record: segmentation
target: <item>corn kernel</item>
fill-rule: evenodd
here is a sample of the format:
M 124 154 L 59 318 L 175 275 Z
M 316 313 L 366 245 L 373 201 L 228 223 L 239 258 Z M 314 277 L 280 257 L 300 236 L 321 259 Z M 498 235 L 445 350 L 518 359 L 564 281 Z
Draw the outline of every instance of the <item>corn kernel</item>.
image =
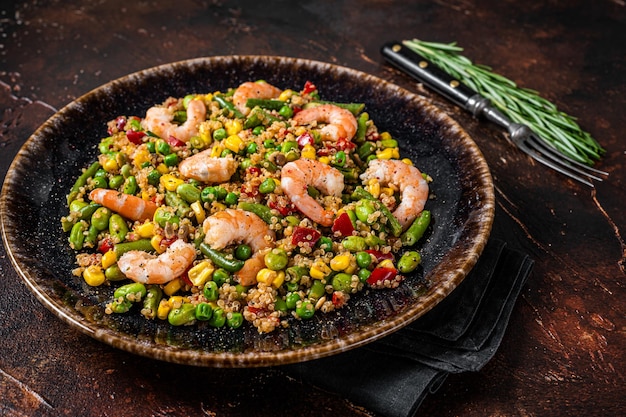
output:
M 223 147 L 225 146 L 220 143 L 216 144 L 211 148 L 210 158 L 211 157 L 219 157 L 222 155 L 221 154 L 225 148 Z
M 378 264 L 378 267 L 388 268 L 392 268 L 395 269 L 395 265 L 394 265 L 392 260 L 388 259 L 385 259 Z
M 272 270 L 268 268 L 263 268 L 258 272 L 256 277 L 257 281 L 263 283 L 267 285 L 271 285 L 277 275 L 277 272 Z
M 174 176 L 170 174 L 166 174 L 161 176 L 159 180 L 161 185 L 167 190 L 173 192 L 175 192 L 178 186 L 185 183 L 184 182 L 183 180 L 179 179 Z
M 151 245 L 159 254 L 164 252 L 165 250 L 161 245 L 161 240 L 164 238 L 160 235 L 154 235 L 151 239 Z
M 101 267 L 97 265 L 89 265 L 83 272 L 83 278 L 88 285 L 93 286 L 100 286 L 105 282 L 106 278 L 104 273 Z
M 413 166 L 413 163 L 411 159 L 407 158 L 403 158 L 402 161 L 402 162 L 406 164 L 406 165 Z
M 350 259 L 350 263 L 346 269 L 345 268 L 344 272 L 351 275 L 357 272 L 358 266 L 356 262 L 356 258 L 353 256 L 351 256 Z
M 166 284 L 163 288 L 164 293 L 169 296 L 171 296 L 178 292 L 182 287 L 183 285 L 182 281 L 179 279 L 174 279 Z
M 151 238 L 155 233 L 155 226 L 153 222 L 147 221 L 146 222 L 138 226 L 135 230 L 141 238 Z
M 134 157 L 133 161 L 134 165 L 138 168 L 141 168 L 144 163 L 150 161 L 150 156 L 149 152 L 145 149 L 142 149 L 137 152 Z
M 285 272 L 281 270 L 280 272 L 279 270 L 276 276 L 273 280 L 272 282 L 272 286 L 277 289 L 281 287 L 285 280 Z
M 278 98 L 278 100 L 283 101 L 287 101 L 292 96 L 294 92 L 290 89 L 285 89 L 287 90 L 282 91 Z
M 294 135 L 297 137 L 302 135 L 306 133 L 307 131 L 307 129 L 303 126 L 299 126 L 295 128 Z
M 206 217 L 206 213 L 200 201 L 196 201 L 190 205 L 195 215 L 196 220 L 199 224 L 203 223 Z
M 177 308 L 181 306 L 185 301 L 187 297 L 179 296 L 172 296 L 168 299 L 168 303 L 171 308 Z
M 188 272 L 188 276 L 190 281 L 196 286 L 203 286 L 211 277 L 214 271 L 214 268 L 212 263 L 208 261 L 203 261 L 192 267 Z
M 103 255 L 101 260 L 102 266 L 105 269 L 112 265 L 116 263 L 117 259 L 117 255 L 116 254 L 113 250 L 109 250 Z
M 168 299 L 162 299 L 159 304 L 157 311 L 157 317 L 162 320 L 166 320 L 171 308 L 170 304 Z
M 109 173 L 114 173 L 115 171 L 116 173 L 119 168 L 119 166 L 117 162 L 114 158 L 109 158 L 105 160 L 102 166 L 105 171 Z
M 332 270 L 337 272 L 342 271 L 349 267 L 350 263 L 350 256 L 347 254 L 340 254 L 331 259 L 330 264 L 330 266 Z
M 156 168 L 159 173 L 163 175 L 163 174 L 167 174 L 169 172 L 169 168 L 164 163 L 160 163 Z
M 399 149 L 397 148 L 386 148 L 384 149 L 376 152 L 377 159 L 387 160 L 397 158 L 395 159 L 399 158 Z
M 304 146 L 301 152 L 301 156 L 302 158 L 311 159 L 316 159 L 316 151 L 313 145 L 308 144 Z
M 379 181 L 375 178 L 373 178 L 368 181 L 368 190 L 370 194 L 372 194 L 373 197 L 378 198 L 380 195 L 381 189 Z
M 381 193 L 382 193 L 388 196 L 393 196 L 394 194 L 394 189 L 389 187 L 384 187 L 382 188 L 381 189 Z
M 323 156 L 318 159 L 319 161 L 320 162 L 328 165 L 329 163 L 330 165 L 330 158 L 327 156 Z
M 224 126 L 226 130 L 228 135 L 231 136 L 236 135 L 243 130 L 243 126 L 241 122 L 238 120 L 234 120 L 228 119 L 224 124 Z
M 235 153 L 237 153 L 244 149 L 245 145 L 243 140 L 236 134 L 233 134 L 224 139 L 224 146 L 228 149 Z
M 386 131 L 381 133 L 380 134 L 380 140 L 388 140 L 392 139 L 392 137 L 390 133 Z
M 208 124 L 207 122 L 204 122 L 199 125 L 199 136 L 204 144 L 206 146 L 210 145 L 212 141 L 212 134 L 211 129 Z
M 222 211 L 226 209 L 227 208 L 225 204 L 218 202 L 215 201 L 210 204 L 219 211 Z
M 149 193 L 147 191 L 143 190 L 141 193 L 141 198 L 146 201 L 151 199 L 151 197 Z
M 315 279 L 323 279 L 327 276 L 332 272 L 330 268 L 327 264 L 322 261 L 314 261 L 310 269 L 310 276 Z

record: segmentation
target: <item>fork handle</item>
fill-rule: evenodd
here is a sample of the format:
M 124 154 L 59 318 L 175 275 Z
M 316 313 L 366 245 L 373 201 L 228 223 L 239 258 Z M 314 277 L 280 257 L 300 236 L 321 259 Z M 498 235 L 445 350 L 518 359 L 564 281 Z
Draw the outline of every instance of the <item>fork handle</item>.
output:
M 478 93 L 464 84 L 452 77 L 434 64 L 404 45 L 400 42 L 392 41 L 383 45 L 381 49 L 381 53 L 387 61 L 401 70 L 407 73 L 430 88 L 471 113 L 476 117 L 484 115 L 486 109 L 491 107 L 489 100 L 483 97 Z

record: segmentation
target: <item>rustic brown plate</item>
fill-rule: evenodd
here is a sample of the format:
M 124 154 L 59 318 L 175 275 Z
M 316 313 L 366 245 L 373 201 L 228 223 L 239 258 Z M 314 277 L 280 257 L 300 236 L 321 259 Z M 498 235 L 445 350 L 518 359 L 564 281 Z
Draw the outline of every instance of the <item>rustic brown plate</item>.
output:
M 449 294 L 463 279 L 478 259 L 489 236 L 494 216 L 493 184 L 487 164 L 475 143 L 452 119 L 424 99 L 378 78 L 355 70 L 316 61 L 278 57 L 252 56 L 225 56 L 194 59 L 161 66 L 136 73 L 111 82 L 75 100 L 44 123 L 22 147 L 7 173 L 1 196 L 1 221 L 4 244 L 15 267 L 29 288 L 44 305 L 69 325 L 101 341 L 130 352 L 171 362 L 202 366 L 245 367 L 285 364 L 327 356 L 360 346 L 400 329 L 428 311 Z M 347 307 L 328 314 L 316 314 L 312 320 L 291 322 L 291 327 L 260 335 L 251 325 L 238 330 L 209 328 L 201 324 L 175 328 L 162 321 L 147 321 L 138 314 L 106 315 L 103 306 L 112 297 L 113 288 L 104 286 L 93 289 L 72 274 L 74 255 L 60 226 L 60 219 L 66 212 L 65 196 L 80 170 L 96 158 L 98 141 L 106 134 L 106 122 L 120 115 L 143 115 L 148 108 L 170 96 L 225 90 L 245 81 L 263 79 L 282 88 L 300 89 L 308 79 L 317 85 L 324 99 L 347 102 L 362 102 L 381 130 L 387 130 L 400 141 L 401 152 L 413 159 L 419 168 L 435 179 L 431 187 L 434 198 L 426 204 L 435 220 L 420 248 L 424 264 L 395 290 L 369 290 L 351 298 Z

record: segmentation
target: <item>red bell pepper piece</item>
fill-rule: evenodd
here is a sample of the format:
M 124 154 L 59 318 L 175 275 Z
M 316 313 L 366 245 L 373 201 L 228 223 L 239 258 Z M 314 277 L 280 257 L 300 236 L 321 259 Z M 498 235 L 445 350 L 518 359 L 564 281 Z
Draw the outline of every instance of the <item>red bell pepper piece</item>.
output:
M 309 94 L 317 90 L 317 88 L 312 82 L 308 81 L 306 81 L 303 88 L 302 93 L 303 94 Z
M 367 283 L 371 285 L 376 285 L 386 280 L 393 280 L 398 273 L 398 271 L 394 268 L 383 267 L 379 267 L 373 269 L 370 275 L 367 280 Z
M 297 142 L 300 149 L 307 145 L 311 145 L 314 143 L 314 139 L 312 135 L 308 132 L 303 133 L 305 134 L 300 135 L 296 138 L 296 142 Z
M 336 308 L 340 308 L 341 307 L 345 304 L 346 300 L 345 294 L 341 292 L 333 292 L 332 297 L 332 303 Z
M 371 255 L 372 255 L 376 258 L 376 262 L 381 262 L 379 261 L 390 259 L 388 260 L 393 260 L 393 254 L 391 253 L 384 253 L 378 250 L 370 249 L 369 249 L 364 252 L 366 252 Z
M 349 216 L 346 212 L 342 212 L 334 221 L 331 230 L 334 232 L 339 232 L 343 236 L 351 236 L 353 231 L 354 231 L 354 227 L 351 220 Z
M 178 139 L 173 136 L 169 136 L 166 141 L 169 145 L 176 147 L 180 147 L 185 146 L 185 142 L 182 141 Z
M 104 238 L 100 243 L 98 247 L 98 251 L 103 254 L 114 248 L 114 244 L 112 240 L 109 238 Z
M 292 244 L 297 245 L 300 243 L 305 243 L 311 246 L 314 246 L 321 236 L 321 233 L 317 230 L 305 227 L 300 227 L 298 226 L 294 228 L 292 236 Z
M 142 131 L 136 131 L 131 129 L 131 130 L 126 131 L 126 135 L 130 142 L 131 142 L 136 145 L 140 145 L 142 142 L 142 138 L 147 135 Z
M 283 216 L 287 216 L 293 213 L 295 209 L 295 208 L 292 203 L 282 204 L 273 201 L 269 203 L 269 207 L 276 210 Z

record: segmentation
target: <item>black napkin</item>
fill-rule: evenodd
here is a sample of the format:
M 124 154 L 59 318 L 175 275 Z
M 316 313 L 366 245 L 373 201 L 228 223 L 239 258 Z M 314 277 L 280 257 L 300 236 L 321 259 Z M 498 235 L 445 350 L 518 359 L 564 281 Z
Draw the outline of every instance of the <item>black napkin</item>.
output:
M 448 374 L 479 370 L 493 357 L 504 335 L 512 309 L 532 268 L 532 261 L 524 254 L 507 247 L 506 243 L 492 238 L 488 243 L 475 267 L 455 290 L 432 310 L 416 321 L 399 331 L 363 347 L 329 357 L 285 367 L 286 372 L 318 387 L 339 394 L 353 403 L 387 417 L 408 417 L 414 414 L 427 394 L 435 392 L 445 380 Z

